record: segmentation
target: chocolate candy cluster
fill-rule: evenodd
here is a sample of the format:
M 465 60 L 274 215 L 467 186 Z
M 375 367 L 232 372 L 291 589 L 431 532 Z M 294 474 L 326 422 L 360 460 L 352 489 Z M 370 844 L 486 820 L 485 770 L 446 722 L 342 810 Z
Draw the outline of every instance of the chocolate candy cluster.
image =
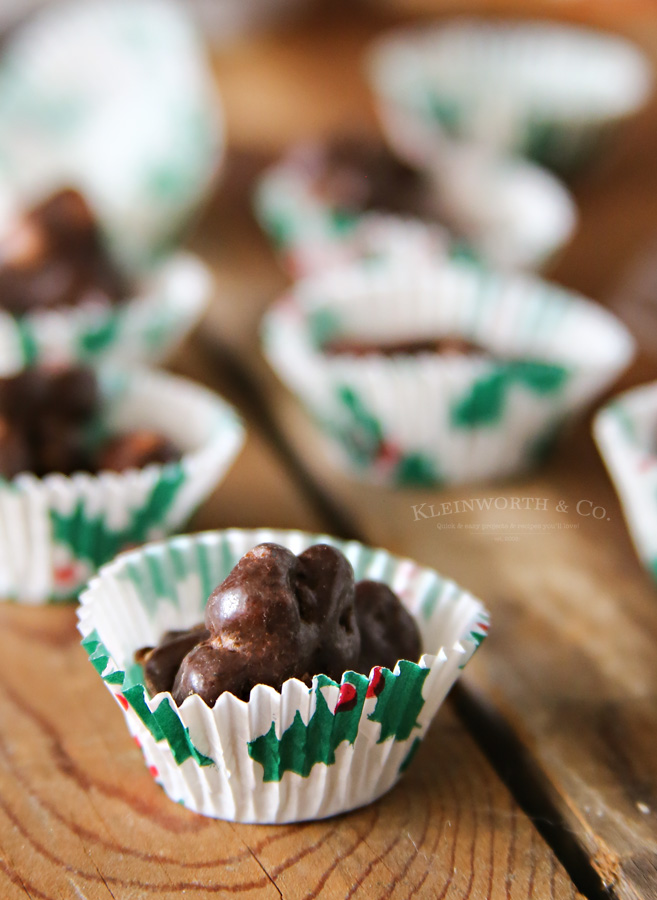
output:
M 372 355 L 392 357 L 397 356 L 415 356 L 428 353 L 448 357 L 481 356 L 490 357 L 490 352 L 481 346 L 458 336 L 446 336 L 433 339 L 424 338 L 384 343 L 344 338 L 333 339 L 322 345 L 323 352 L 329 355 L 336 355 L 347 354 L 353 356 L 368 356 Z
M 374 665 L 393 669 L 399 659 L 419 660 L 422 646 L 414 620 L 387 585 L 369 580 L 355 583 L 353 569 L 343 554 L 331 545 L 316 544 L 297 556 L 279 544 L 264 543 L 250 550 L 208 598 L 204 624 L 187 631 L 167 632 L 157 647 L 139 650 L 136 657 L 143 666 L 146 684 L 151 694 L 169 690 L 178 704 L 191 694 L 197 694 L 211 706 L 223 691 L 246 700 L 255 684 L 269 685 L 279 690 L 286 679 L 297 678 L 309 684 L 314 674 L 324 674 L 339 682 L 345 671 L 352 670 L 368 674 Z
M 430 215 L 431 209 L 427 200 L 431 190 L 424 175 L 399 160 L 381 143 L 362 138 L 341 137 L 334 140 L 321 150 L 315 163 L 315 179 L 314 188 L 318 196 L 335 208 L 349 213 L 373 211 L 420 216 Z
M 0 241 L 0 307 L 17 317 L 38 311 L 90 303 L 108 305 L 125 300 L 129 293 L 128 284 L 105 250 L 101 235 L 91 210 L 81 194 L 70 188 L 57 193 L 22 216 Z
M 152 462 L 166 463 L 180 458 L 180 452 L 166 437 L 147 430 L 117 435 L 105 440 L 94 439 L 93 426 L 101 407 L 101 397 L 96 377 L 92 369 L 50 366 L 28 369 L 13 378 L 0 379 L 0 476 L 9 479 L 22 472 L 28 471 L 40 476 L 53 472 L 68 474 L 81 470 L 94 472 L 103 469 L 122 471 L 129 468 L 140 468 Z

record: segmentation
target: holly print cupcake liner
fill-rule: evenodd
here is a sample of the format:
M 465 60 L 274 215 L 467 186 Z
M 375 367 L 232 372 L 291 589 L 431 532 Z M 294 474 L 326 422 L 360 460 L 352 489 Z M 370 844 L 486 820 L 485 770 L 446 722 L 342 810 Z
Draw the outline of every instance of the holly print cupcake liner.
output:
M 657 381 L 633 389 L 620 395 L 598 412 L 593 422 L 593 434 L 601 455 L 619 496 L 628 527 L 638 555 L 653 579 L 657 580 Z
M 171 353 L 198 321 L 211 296 L 213 282 L 208 268 L 199 258 L 187 253 L 178 253 L 159 265 L 138 284 L 134 297 L 114 305 L 87 303 L 75 307 L 35 312 L 18 318 L 0 310 L 0 377 L 10 376 L 29 366 L 47 364 L 93 364 L 108 360 L 119 363 L 134 362 L 158 362 Z
M 262 227 L 271 238 L 286 268 L 297 278 L 366 258 L 387 257 L 435 261 L 464 254 L 504 268 L 532 269 L 542 266 L 572 237 L 577 217 L 573 200 L 565 187 L 546 171 L 521 160 L 495 158 L 475 147 L 449 146 L 427 165 L 421 161 L 436 194 L 436 206 L 444 209 L 445 221 L 440 224 L 413 217 L 374 211 L 349 213 L 332 207 L 314 191 L 313 178 L 315 148 L 295 147 L 260 177 L 254 197 L 255 210 Z M 457 238 L 448 227 L 463 234 Z
M 279 823 L 323 818 L 367 804 L 390 789 L 406 769 L 441 702 L 488 632 L 488 615 L 481 602 L 435 572 L 383 551 L 321 535 L 263 529 L 254 531 L 231 530 L 175 538 L 124 554 L 101 570 L 80 598 L 79 627 L 90 660 L 123 710 L 130 733 L 137 739 L 150 770 L 171 799 L 205 815 L 242 822 Z M 419 661 L 400 661 L 393 671 L 376 666 L 367 676 L 346 671 L 339 684 L 319 674 L 310 688 L 295 678 L 285 682 L 280 693 L 265 685 L 254 686 L 248 703 L 224 692 L 211 710 L 196 694 L 177 706 L 168 692 L 149 697 L 133 655 L 138 648 L 156 643 L 166 630 L 189 627 L 203 619 L 207 596 L 249 549 L 262 542 L 279 542 L 297 554 L 315 543 L 330 543 L 346 554 L 358 579 L 384 580 L 397 594 L 418 623 L 425 651 Z
M 639 49 L 623 38 L 590 29 L 546 22 L 499 22 L 471 19 L 459 19 L 432 27 L 401 29 L 379 39 L 372 47 L 367 64 L 368 77 L 377 96 L 382 123 L 392 145 L 407 156 L 427 161 L 440 152 L 445 139 L 475 141 L 501 153 L 520 154 L 562 172 L 570 172 L 587 162 L 618 126 L 646 103 L 654 84 L 650 64 Z
M 635 351 L 632 337 L 616 318 L 597 304 L 542 280 L 518 275 L 501 275 L 461 261 L 425 266 L 380 261 L 355 265 L 301 281 L 269 310 L 263 325 L 263 351 L 280 378 L 296 394 L 324 432 L 337 463 L 357 478 L 394 486 L 433 486 L 509 476 L 538 463 L 563 426 L 603 391 L 629 363 Z M 457 336 L 482 347 L 485 353 L 444 356 L 426 351 L 413 355 L 325 353 L 322 346 L 333 340 L 386 344 Z
M 67 0 L 37 12 L 7 40 L 0 58 L 0 172 L 6 189 L 15 193 L 20 206 L 29 206 L 65 185 L 79 189 L 91 202 L 117 260 L 130 271 L 144 271 L 169 252 L 210 189 L 218 173 L 224 146 L 223 114 L 203 44 L 184 5 L 163 0 Z
M 146 369 L 100 371 L 100 383 L 104 401 L 101 428 L 111 434 L 144 428 L 151 429 L 170 439 L 182 451 L 180 461 L 121 472 L 77 473 L 69 477 L 56 473 L 40 478 L 28 473 L 0 483 L 0 598 L 31 604 L 72 600 L 98 567 L 126 548 L 167 534 L 180 528 L 215 487 L 235 457 L 243 441 L 244 429 L 230 406 L 213 393 L 186 380 Z

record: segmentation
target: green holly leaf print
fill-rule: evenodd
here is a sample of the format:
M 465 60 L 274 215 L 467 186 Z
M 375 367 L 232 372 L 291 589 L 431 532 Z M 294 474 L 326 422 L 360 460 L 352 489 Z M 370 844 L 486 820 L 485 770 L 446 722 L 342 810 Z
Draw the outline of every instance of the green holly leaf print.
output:
M 566 381 L 569 374 L 564 367 L 553 364 L 529 361 L 519 361 L 510 364 L 509 380 L 524 384 L 528 388 L 539 394 L 549 394 L 559 391 Z
M 466 396 L 453 406 L 451 416 L 454 427 L 471 428 L 485 426 L 493 426 L 499 423 L 503 417 L 508 400 L 509 391 L 515 385 L 519 385 L 536 394 L 543 396 L 559 392 L 568 381 L 569 371 L 560 365 L 529 361 L 515 361 L 507 364 L 499 365 L 493 372 L 474 382 Z
M 193 758 L 200 767 L 214 765 L 214 761 L 200 752 L 193 744 L 188 731 L 167 699 L 163 700 L 152 713 L 146 701 L 144 685 L 140 684 L 130 684 L 124 672 L 117 670 L 104 674 L 111 656 L 95 630 L 81 642 L 93 666 L 107 684 L 122 687 L 122 693 L 112 693 L 124 709 L 132 708 L 157 742 L 166 741 L 177 764 L 182 765 L 187 759 Z
M 347 422 L 341 430 L 341 436 L 351 456 L 358 464 L 365 465 L 376 459 L 383 442 L 383 431 L 377 418 L 371 414 L 355 391 L 347 386 L 340 386 L 338 390 L 338 397 L 347 414 Z
M 79 343 L 81 352 L 83 357 L 96 355 L 114 343 L 118 333 L 119 327 L 119 316 L 115 313 L 110 313 L 105 320 L 100 323 L 95 329 L 87 331 L 80 336 Z
M 265 782 L 280 781 L 287 770 L 307 778 L 316 763 L 331 765 L 335 763 L 335 749 L 345 741 L 353 745 L 357 736 L 366 697 L 377 696 L 375 708 L 367 718 L 382 725 L 378 743 L 388 740 L 405 741 L 418 726 L 417 717 L 424 703 L 422 687 L 429 671 L 408 662 L 401 662 L 399 676 L 386 669 L 375 669 L 371 684 L 366 677 L 353 672 L 345 673 L 335 711 L 331 712 L 320 688 L 336 683 L 322 675 L 318 676 L 313 687 L 316 699 L 316 709 L 305 725 L 298 710 L 293 721 L 278 739 L 274 721 L 267 732 L 248 744 L 249 756 L 263 766 L 263 778 Z
M 507 371 L 501 368 L 490 375 L 475 382 L 464 399 L 455 405 L 452 411 L 452 421 L 455 426 L 468 428 L 486 425 L 496 425 L 502 417 L 507 387 Z
M 442 127 L 446 133 L 452 136 L 458 136 L 460 124 L 460 111 L 459 104 L 446 98 L 431 94 L 427 99 L 427 106 L 430 117 Z
M 428 487 L 440 485 L 443 481 L 432 460 L 420 453 L 412 453 L 402 456 L 398 464 L 395 475 L 395 482 L 402 487 Z
M 128 546 L 146 541 L 154 528 L 161 526 L 185 478 L 182 467 L 176 463 L 163 470 L 146 503 L 132 513 L 130 522 L 123 529 L 115 530 L 108 526 L 104 512 L 89 516 L 83 500 L 78 501 L 71 513 L 66 515 L 54 510 L 50 512 L 54 542 L 68 547 L 74 557 L 89 563 L 95 568 L 111 559 Z

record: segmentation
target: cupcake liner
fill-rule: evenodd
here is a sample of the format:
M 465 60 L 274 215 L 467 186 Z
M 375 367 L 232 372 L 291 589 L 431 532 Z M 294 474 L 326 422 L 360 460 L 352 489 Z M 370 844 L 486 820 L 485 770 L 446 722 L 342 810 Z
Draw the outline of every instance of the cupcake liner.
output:
M 217 173 L 224 142 L 221 109 L 203 47 L 182 4 L 160 0 L 69 0 L 40 11 L 8 41 L 0 60 L 0 164 L 5 178 L 23 206 L 66 184 L 81 189 L 91 201 L 117 258 L 128 268 L 141 271 L 170 248 L 209 189 Z
M 115 305 L 88 303 L 73 307 L 37 312 L 18 318 L 0 310 L 0 377 L 7 377 L 31 365 L 70 363 L 94 363 L 107 359 L 123 362 L 161 361 L 181 342 L 199 318 L 209 299 L 213 285 L 209 269 L 198 258 L 186 253 L 179 253 L 157 267 L 141 283 L 134 298 Z
M 27 603 L 55 602 L 72 599 L 98 567 L 123 549 L 171 533 L 183 525 L 201 502 L 210 494 L 232 462 L 243 441 L 244 429 L 231 407 L 213 393 L 186 380 L 144 369 L 100 371 L 100 380 L 104 403 L 101 427 L 111 434 L 143 428 L 156 430 L 172 440 L 183 452 L 179 462 L 120 472 L 76 473 L 69 477 L 54 472 L 40 479 L 26 472 L 9 481 L 0 481 L 0 598 Z
M 501 152 L 520 153 L 557 170 L 571 171 L 590 159 L 612 130 L 646 103 L 652 88 L 652 70 L 645 56 L 628 41 L 620 37 L 585 28 L 539 22 L 512 23 L 462 19 L 431 28 L 401 29 L 375 42 L 366 65 L 370 82 L 378 98 L 383 125 L 394 147 L 406 154 L 427 159 L 439 152 L 444 137 L 478 141 Z
M 463 238 L 456 239 L 445 227 L 418 219 L 383 213 L 346 214 L 330 207 L 313 189 L 312 166 L 300 148 L 290 152 L 283 160 L 266 171 L 258 183 L 254 200 L 258 219 L 279 250 L 287 268 L 298 277 L 361 259 L 382 256 L 436 260 L 463 252 L 464 241 L 471 254 L 497 266 L 535 268 L 545 264 L 571 237 L 576 221 L 575 205 L 567 189 L 546 171 L 518 160 L 499 160 L 474 147 L 450 145 L 428 166 L 423 159 L 423 168 L 429 169 L 436 196 L 436 208 L 443 210 L 445 222 Z
M 89 658 L 123 709 L 129 731 L 136 737 L 152 774 L 173 800 L 205 815 L 242 822 L 279 823 L 322 818 L 367 804 L 390 789 L 404 771 L 447 692 L 488 631 L 488 615 L 480 601 L 431 570 L 355 542 L 299 532 L 230 530 L 176 538 L 126 554 L 103 568 L 80 598 L 79 626 Z M 297 554 L 316 542 L 336 545 L 351 561 L 357 579 L 382 579 L 395 590 L 418 623 L 425 651 L 419 662 L 399 661 L 393 672 L 376 666 L 367 677 L 349 671 L 343 675 L 340 685 L 321 675 L 314 677 L 311 688 L 292 678 L 279 691 L 257 684 L 246 703 L 225 692 L 211 709 L 195 694 L 177 706 L 168 692 L 150 697 L 143 686 L 141 670 L 133 661 L 136 649 L 156 643 L 166 629 L 187 627 L 202 620 L 207 596 L 249 549 L 265 540 L 283 544 Z
M 615 317 L 593 302 L 534 277 L 501 275 L 467 263 L 455 261 L 438 266 L 412 266 L 383 262 L 355 265 L 301 281 L 289 294 L 273 306 L 264 320 L 263 345 L 271 366 L 317 420 L 338 455 L 337 461 L 359 478 L 396 486 L 437 485 L 508 476 L 531 466 L 542 458 L 563 425 L 604 390 L 631 360 L 635 346 L 629 333 Z M 425 352 L 411 357 L 328 355 L 321 351 L 322 343 L 333 337 L 386 343 L 457 335 L 487 349 L 492 356 L 442 356 Z
M 593 422 L 593 435 L 609 474 L 619 496 L 628 527 L 638 555 L 647 570 L 657 581 L 657 381 L 623 393 L 598 412 Z

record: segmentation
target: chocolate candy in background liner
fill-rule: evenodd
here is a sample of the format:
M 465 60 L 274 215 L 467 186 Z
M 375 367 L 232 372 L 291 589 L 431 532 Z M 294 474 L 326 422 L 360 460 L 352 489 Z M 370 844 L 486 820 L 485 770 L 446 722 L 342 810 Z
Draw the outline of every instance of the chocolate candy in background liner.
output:
M 53 472 L 69 473 L 79 469 L 88 469 L 91 463 L 85 426 L 100 408 L 100 395 L 95 375 L 91 370 L 80 368 L 75 369 L 54 366 L 29 369 L 12 378 L 0 380 L 0 414 L 5 426 L 0 455 L 0 474 L 6 478 L 11 478 L 23 471 L 30 471 L 40 476 Z
M 28 444 L 22 432 L 13 426 L 10 420 L 4 416 L 0 416 L 0 477 L 10 479 L 22 472 L 31 470 L 33 466 L 33 458 Z
M 313 167 L 316 172 L 315 188 L 319 196 L 333 207 L 351 212 L 375 211 L 420 216 L 431 215 L 431 207 L 426 204 L 432 189 L 423 175 L 395 157 L 383 144 L 364 137 L 344 136 L 333 140 L 326 147 L 317 149 Z
M 92 212 L 80 193 L 71 189 L 63 189 L 23 215 L 0 241 L 0 306 L 13 315 L 20 316 L 35 311 L 92 302 L 108 305 L 120 302 L 129 296 L 129 288 L 126 280 L 111 260 L 103 245 L 103 241 Z
M 90 441 L 89 427 L 103 405 L 99 386 L 94 370 L 84 367 L 45 366 L 26 370 L 10 379 L 0 379 L 0 458 L 0 477 L 11 478 L 23 471 L 31 471 L 40 477 L 56 471 L 66 475 L 76 471 L 96 472 L 102 470 L 121 472 L 131 468 L 142 468 L 152 463 L 166 464 L 180 459 L 181 453 L 171 440 L 160 433 L 145 429 L 113 436 L 94 449 Z
M 210 705 L 226 690 L 245 700 L 254 684 L 265 684 L 280 689 L 284 681 L 295 676 L 309 684 L 313 675 L 323 673 L 339 681 L 345 670 L 355 668 L 360 650 L 360 639 L 355 619 L 355 588 L 352 567 L 339 551 L 326 545 L 318 545 L 297 556 L 278 544 L 261 544 L 244 555 L 224 581 L 211 594 L 206 608 L 205 623 L 211 634 L 208 640 L 200 644 L 184 658 L 172 691 L 177 703 L 196 692 Z
M 97 469 L 119 472 L 134 468 L 138 469 L 155 463 L 164 465 L 179 460 L 181 455 L 179 450 L 170 439 L 157 432 L 144 429 L 140 429 L 133 432 L 117 435 L 111 438 L 98 449 L 95 464 Z
M 434 339 L 427 338 L 387 343 L 376 343 L 346 338 L 338 338 L 329 341 L 322 346 L 322 351 L 328 355 L 336 355 L 347 354 L 355 356 L 413 356 L 429 353 L 444 356 L 468 356 L 491 357 L 490 352 L 485 348 L 459 336 L 446 336 Z
M 361 652 L 357 670 L 363 674 L 368 675 L 373 667 L 380 666 L 393 670 L 398 660 L 403 659 L 418 662 L 422 651 L 420 637 L 415 621 L 392 590 L 385 583 L 368 580 L 357 582 L 355 594 L 356 598 L 356 614 L 361 637 Z

